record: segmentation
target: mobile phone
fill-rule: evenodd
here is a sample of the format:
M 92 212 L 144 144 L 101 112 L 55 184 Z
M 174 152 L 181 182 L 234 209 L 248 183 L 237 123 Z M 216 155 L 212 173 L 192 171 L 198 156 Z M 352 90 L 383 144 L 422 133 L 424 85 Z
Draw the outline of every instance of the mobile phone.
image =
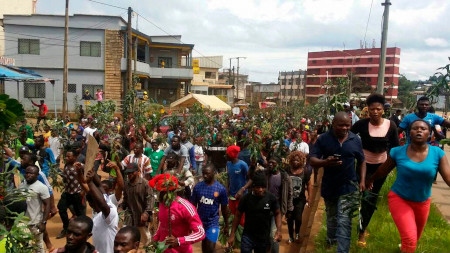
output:
M 339 154 L 334 154 L 333 156 L 339 160 L 341 159 L 341 155 Z

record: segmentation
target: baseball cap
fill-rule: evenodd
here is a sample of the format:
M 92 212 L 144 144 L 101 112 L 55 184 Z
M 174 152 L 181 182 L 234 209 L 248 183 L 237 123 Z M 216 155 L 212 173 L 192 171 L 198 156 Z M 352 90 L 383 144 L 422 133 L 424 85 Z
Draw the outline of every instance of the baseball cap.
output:
M 348 102 L 346 102 L 342 105 L 345 106 L 349 107 L 350 105 L 350 103 Z
M 129 165 L 128 163 L 124 172 L 125 174 L 130 173 L 134 173 L 132 172 L 138 171 L 138 165 L 135 163 L 129 163 Z
M 20 153 L 23 152 L 30 152 L 30 150 L 28 146 L 22 146 L 19 151 Z

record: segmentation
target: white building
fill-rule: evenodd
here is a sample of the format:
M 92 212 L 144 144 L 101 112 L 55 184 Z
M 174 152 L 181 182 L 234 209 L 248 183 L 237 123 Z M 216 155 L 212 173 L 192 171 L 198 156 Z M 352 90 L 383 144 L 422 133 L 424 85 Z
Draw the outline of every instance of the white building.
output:
M 36 13 L 36 6 L 37 0 L 0 0 L 0 19 L 3 19 L 3 15 L 6 14 L 32 14 Z M 9 40 L 9 38 L 5 36 L 4 32 L 3 27 L 0 27 L 0 56 L 4 56 L 5 44 L 5 40 Z
M 105 93 L 104 98 L 116 101 L 117 105 L 121 104 L 127 89 L 127 35 L 126 28 L 128 23 L 119 16 L 109 16 L 76 14 L 69 17 L 68 56 L 68 88 L 67 99 L 69 110 L 74 110 L 75 98 L 81 99 L 83 94 L 87 89 L 93 96 L 97 89 L 103 89 Z M 15 59 L 15 65 L 32 70 L 45 77 L 57 80 L 55 84 L 45 83 L 21 83 L 17 97 L 16 83 L 4 82 L 5 93 L 23 102 L 26 109 L 31 108 L 31 104 L 27 98 L 38 100 L 44 99 L 47 104 L 55 104 L 55 108 L 62 108 L 63 81 L 64 29 L 65 17 L 61 15 L 5 15 L 1 23 L 8 39 L 5 43 L 7 56 Z M 167 105 L 185 95 L 191 84 L 192 76 L 192 50 L 195 45 L 180 43 L 181 35 L 169 36 L 150 36 L 138 31 L 132 30 L 133 62 L 131 69 L 139 79 L 140 87 L 135 89 L 148 91 L 149 99 L 162 104 Z M 181 64 L 184 59 L 185 64 Z

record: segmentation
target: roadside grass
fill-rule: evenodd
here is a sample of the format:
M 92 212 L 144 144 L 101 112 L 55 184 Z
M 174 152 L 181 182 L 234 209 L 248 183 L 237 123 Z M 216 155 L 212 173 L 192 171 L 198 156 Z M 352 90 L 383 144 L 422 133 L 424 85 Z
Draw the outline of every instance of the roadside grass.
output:
M 395 179 L 395 173 L 391 173 L 388 177 L 380 193 L 380 197 L 377 205 L 377 209 L 374 214 L 367 230 L 371 235 L 366 238 L 367 244 L 367 248 L 361 248 L 357 246 L 357 227 L 358 221 L 357 217 L 353 219 L 352 226 L 352 236 L 350 252 L 354 253 L 361 252 L 399 252 L 400 236 L 390 214 L 387 202 L 387 194 Z M 416 252 L 450 252 L 450 226 L 440 213 L 434 204 L 432 204 L 427 224 L 419 241 Z M 323 211 L 322 224 L 321 229 L 315 240 L 315 252 L 334 252 L 336 247 L 326 250 L 326 215 Z

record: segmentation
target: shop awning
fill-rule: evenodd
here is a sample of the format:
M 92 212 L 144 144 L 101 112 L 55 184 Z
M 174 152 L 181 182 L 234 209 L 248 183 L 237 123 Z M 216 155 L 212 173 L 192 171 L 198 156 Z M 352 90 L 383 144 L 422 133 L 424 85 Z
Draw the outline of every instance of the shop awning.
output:
M 30 70 L 9 66 L 4 65 L 0 65 L 0 79 L 5 80 L 23 81 L 34 80 L 41 80 L 44 78 L 36 73 L 35 73 Z

